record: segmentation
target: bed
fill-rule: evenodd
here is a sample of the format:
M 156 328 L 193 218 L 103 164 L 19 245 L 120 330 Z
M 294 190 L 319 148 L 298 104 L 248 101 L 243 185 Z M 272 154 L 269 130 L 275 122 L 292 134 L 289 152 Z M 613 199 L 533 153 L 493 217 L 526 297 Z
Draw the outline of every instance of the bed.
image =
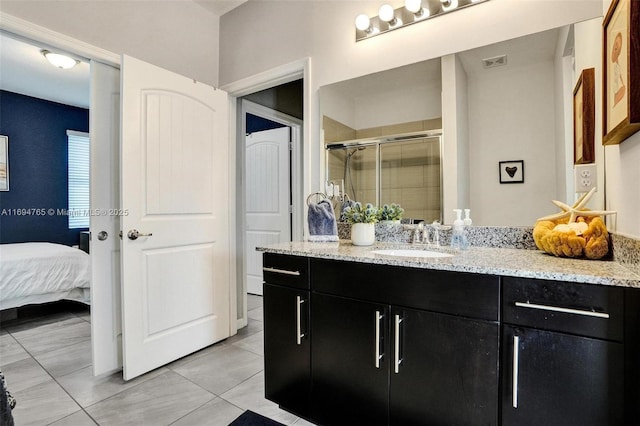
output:
M 14 308 L 30 304 L 39 304 L 63 299 L 79 301 L 88 304 L 90 303 L 90 279 L 91 275 L 90 256 L 82 250 L 63 245 L 51 243 L 34 242 L 30 243 L 0 244 L 0 310 Z

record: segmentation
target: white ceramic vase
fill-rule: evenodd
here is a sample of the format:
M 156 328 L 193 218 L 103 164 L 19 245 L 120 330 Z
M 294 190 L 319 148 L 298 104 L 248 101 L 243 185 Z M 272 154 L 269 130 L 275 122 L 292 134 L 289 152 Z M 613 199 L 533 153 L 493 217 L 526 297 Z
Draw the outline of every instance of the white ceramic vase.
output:
M 375 241 L 375 223 L 353 223 L 351 229 L 351 240 L 353 245 L 362 246 L 367 246 L 372 245 Z

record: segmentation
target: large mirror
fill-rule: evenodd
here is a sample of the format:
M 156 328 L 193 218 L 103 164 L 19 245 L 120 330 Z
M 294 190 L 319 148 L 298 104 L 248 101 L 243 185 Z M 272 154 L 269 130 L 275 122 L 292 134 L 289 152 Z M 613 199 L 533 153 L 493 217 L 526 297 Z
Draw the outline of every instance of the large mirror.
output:
M 455 54 L 452 67 L 446 68 L 440 58 L 325 86 L 320 89 L 322 136 L 325 146 L 323 162 L 326 180 L 342 181 L 348 195 L 364 202 L 397 202 L 410 208 L 409 215 L 430 220 L 441 214 L 444 221 L 450 223 L 449 208 L 471 208 L 475 225 L 531 226 L 537 218 L 555 211 L 550 201 L 556 199 L 570 202 L 573 196 L 572 93 L 576 79 L 574 27 L 571 25 Z M 407 158 L 403 157 L 402 136 L 412 133 L 442 129 L 442 151 L 431 151 L 420 159 L 409 156 L 420 149 L 406 148 Z M 357 145 L 374 140 L 396 139 L 400 141 L 379 146 L 393 147 L 395 158 L 393 173 L 402 184 L 386 196 L 381 169 L 388 168 L 380 149 Z M 501 179 L 500 162 L 514 162 L 508 167 L 519 167 L 514 180 Z M 449 189 L 439 179 L 454 181 L 457 195 L 448 205 L 443 201 Z M 442 101 L 453 91 L 457 103 L 452 109 Z M 456 73 L 453 86 L 446 74 L 452 68 Z M 456 121 L 453 133 L 447 119 L 453 116 Z M 590 25 L 599 27 L 601 19 L 594 19 Z M 345 149 L 336 149 L 342 143 Z M 443 168 L 426 167 L 437 165 Z

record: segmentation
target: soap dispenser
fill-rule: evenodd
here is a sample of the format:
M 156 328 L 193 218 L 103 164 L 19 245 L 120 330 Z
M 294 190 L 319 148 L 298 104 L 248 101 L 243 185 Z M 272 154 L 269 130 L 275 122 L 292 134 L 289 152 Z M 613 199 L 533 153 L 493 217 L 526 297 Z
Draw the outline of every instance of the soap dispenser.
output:
M 462 209 L 455 209 L 453 210 L 456 214 L 456 219 L 453 223 L 453 229 L 451 241 L 451 247 L 456 249 L 460 249 L 465 250 L 468 246 L 468 242 L 466 236 L 464 232 L 464 222 L 462 218 Z
M 472 221 L 470 217 L 470 209 L 464 209 L 465 216 L 463 222 L 465 227 L 467 227 L 472 225 Z

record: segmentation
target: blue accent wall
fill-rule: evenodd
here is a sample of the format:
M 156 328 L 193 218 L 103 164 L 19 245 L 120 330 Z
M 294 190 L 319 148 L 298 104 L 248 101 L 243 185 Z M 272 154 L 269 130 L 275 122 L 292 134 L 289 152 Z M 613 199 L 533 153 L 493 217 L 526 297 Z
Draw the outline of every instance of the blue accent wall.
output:
M 250 134 L 255 132 L 273 129 L 282 127 L 286 127 L 285 125 L 280 123 L 274 122 L 265 118 L 253 115 L 254 114 L 247 113 L 246 118 L 246 132 Z
M 5 91 L 0 91 L 0 134 L 8 136 L 9 144 L 9 192 L 0 192 L 0 243 L 43 241 L 71 245 L 79 244 L 79 229 L 69 230 L 66 216 L 57 214 L 58 209 L 68 209 L 68 173 L 67 130 L 89 132 L 89 110 L 70 106 Z M 45 209 L 44 215 L 16 215 L 22 209 Z M 56 210 L 54 214 L 50 214 L 50 209 Z

